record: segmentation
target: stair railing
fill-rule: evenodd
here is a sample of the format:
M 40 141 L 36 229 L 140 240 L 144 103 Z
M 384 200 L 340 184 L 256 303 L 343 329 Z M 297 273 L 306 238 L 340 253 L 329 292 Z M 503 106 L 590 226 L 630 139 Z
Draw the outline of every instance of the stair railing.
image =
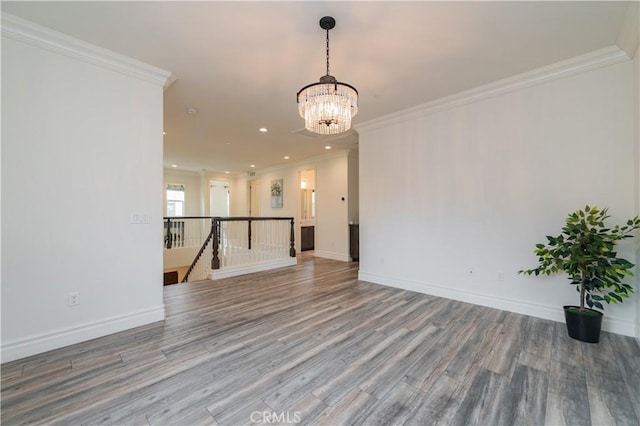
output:
M 202 257 L 206 253 L 211 255 L 210 270 L 216 270 L 226 267 L 271 261 L 296 256 L 293 217 L 165 217 L 165 248 L 170 249 L 194 247 L 200 247 L 181 282 L 187 282 L 196 269 L 199 275 L 206 275 L 206 267 L 201 261 L 208 262 L 208 256 Z M 207 231 L 203 219 L 210 219 L 210 226 Z M 209 245 L 211 251 L 207 252 Z
M 231 256 L 239 253 L 243 255 L 239 262 L 247 263 L 246 258 L 259 261 L 275 257 L 285 249 L 290 257 L 296 257 L 295 244 L 294 217 L 213 217 L 212 225 L 213 242 L 211 268 L 215 270 L 235 263 Z M 282 239 L 283 235 L 275 224 L 289 222 L 288 242 Z M 240 228 L 232 225 L 241 222 L 246 222 L 246 243 L 238 236 L 241 232 Z M 258 254 L 253 256 L 247 254 L 252 251 Z M 256 226 L 260 228 L 254 230 Z

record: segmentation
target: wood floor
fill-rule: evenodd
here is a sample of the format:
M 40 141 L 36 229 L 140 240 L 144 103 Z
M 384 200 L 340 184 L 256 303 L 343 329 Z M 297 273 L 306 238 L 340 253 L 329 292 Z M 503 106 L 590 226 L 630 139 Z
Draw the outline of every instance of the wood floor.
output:
M 301 256 L 298 266 L 218 281 L 165 286 L 166 321 L 2 365 L 1 422 L 4 424 L 231 425 L 256 424 L 379 425 L 623 425 L 638 425 L 640 417 L 640 347 L 634 338 L 604 333 L 599 345 L 582 343 L 568 338 L 563 324 L 357 281 L 357 264 Z

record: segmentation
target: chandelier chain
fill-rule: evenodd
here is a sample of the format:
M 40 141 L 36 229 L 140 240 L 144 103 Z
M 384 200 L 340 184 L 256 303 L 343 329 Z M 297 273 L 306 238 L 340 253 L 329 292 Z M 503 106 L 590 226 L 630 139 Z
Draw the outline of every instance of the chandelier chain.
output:
M 329 62 L 329 29 L 327 29 L 326 32 L 326 75 L 330 75 Z

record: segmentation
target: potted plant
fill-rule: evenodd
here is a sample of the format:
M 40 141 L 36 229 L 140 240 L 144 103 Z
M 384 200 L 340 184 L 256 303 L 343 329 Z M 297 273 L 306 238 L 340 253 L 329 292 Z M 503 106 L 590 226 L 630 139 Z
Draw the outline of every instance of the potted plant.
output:
M 640 220 L 637 216 L 627 221 L 625 225 L 606 226 L 605 222 L 610 216 L 607 208 L 601 209 L 587 206 L 582 210 L 578 210 L 568 215 L 561 234 L 557 237 L 547 236 L 548 244 L 537 244 L 534 253 L 538 256 L 539 266 L 533 269 L 522 270 L 518 273 L 529 275 L 549 275 L 560 272 L 565 272 L 579 293 L 580 306 L 564 306 L 565 316 L 569 337 L 586 342 L 598 343 L 603 313 L 599 311 L 604 309 L 602 302 L 611 303 L 621 303 L 634 289 L 623 281 L 625 277 L 633 276 L 632 269 L 635 265 L 627 260 L 618 257 L 614 250 L 617 242 L 632 237 L 631 233 L 640 227 Z

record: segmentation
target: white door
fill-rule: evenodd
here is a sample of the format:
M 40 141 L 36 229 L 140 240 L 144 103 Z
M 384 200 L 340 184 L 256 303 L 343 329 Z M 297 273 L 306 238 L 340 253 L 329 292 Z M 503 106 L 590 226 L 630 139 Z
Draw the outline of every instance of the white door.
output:
M 228 217 L 230 213 L 229 199 L 230 195 L 229 182 L 221 181 L 210 181 L 210 216 Z

